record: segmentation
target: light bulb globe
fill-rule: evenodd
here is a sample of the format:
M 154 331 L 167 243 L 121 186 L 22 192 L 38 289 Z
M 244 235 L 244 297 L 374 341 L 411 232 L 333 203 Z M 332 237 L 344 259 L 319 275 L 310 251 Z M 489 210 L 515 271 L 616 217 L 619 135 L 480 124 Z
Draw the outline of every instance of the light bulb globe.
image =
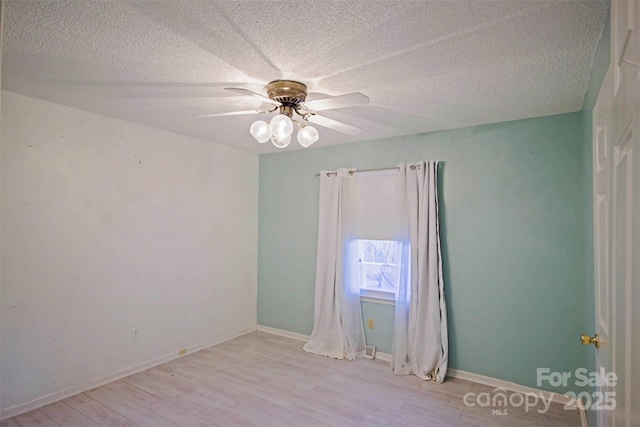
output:
M 271 137 L 272 144 L 276 147 L 279 148 L 285 148 L 290 145 L 291 140 L 291 136 L 290 135 L 283 138 L 277 138 L 274 136 Z
M 279 114 L 273 118 L 270 123 L 270 129 L 273 136 L 278 139 L 282 139 L 292 135 L 293 129 L 293 123 L 289 117 L 283 114 Z
M 297 137 L 299 144 L 305 148 L 309 147 L 309 146 L 318 141 L 319 137 L 319 133 L 314 127 L 310 126 L 306 126 L 301 129 L 298 133 Z
M 250 134 L 260 143 L 264 143 L 268 141 L 271 137 L 271 131 L 269 126 L 266 122 L 258 120 L 253 123 L 250 128 Z

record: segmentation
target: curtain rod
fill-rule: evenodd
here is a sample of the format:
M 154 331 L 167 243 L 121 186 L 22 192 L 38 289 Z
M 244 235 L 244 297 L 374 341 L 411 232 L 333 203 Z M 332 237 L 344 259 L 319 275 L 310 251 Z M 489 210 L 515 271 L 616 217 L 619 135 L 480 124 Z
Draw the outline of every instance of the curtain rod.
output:
M 350 170 L 349 173 L 351 175 L 358 172 L 368 172 L 383 171 L 398 170 L 401 168 L 397 167 L 391 167 L 389 168 L 365 169 L 361 170 L 360 169 Z M 335 172 L 327 172 L 328 177 L 329 176 L 333 175 L 337 175 L 337 172 L 333 171 Z M 411 165 L 410 167 L 413 171 L 416 167 L 419 168 L 420 166 Z M 319 177 L 321 174 L 316 172 L 315 177 Z

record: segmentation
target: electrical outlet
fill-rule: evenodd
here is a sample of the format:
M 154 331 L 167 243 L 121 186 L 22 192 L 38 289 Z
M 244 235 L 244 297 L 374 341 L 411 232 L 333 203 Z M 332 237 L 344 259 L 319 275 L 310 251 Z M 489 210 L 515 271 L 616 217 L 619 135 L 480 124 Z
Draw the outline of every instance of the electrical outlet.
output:
M 137 328 L 133 328 L 131 332 L 131 341 L 137 341 L 139 337 L 138 329 Z
M 373 318 L 369 318 L 368 321 L 367 325 L 369 329 L 374 329 L 374 320 Z

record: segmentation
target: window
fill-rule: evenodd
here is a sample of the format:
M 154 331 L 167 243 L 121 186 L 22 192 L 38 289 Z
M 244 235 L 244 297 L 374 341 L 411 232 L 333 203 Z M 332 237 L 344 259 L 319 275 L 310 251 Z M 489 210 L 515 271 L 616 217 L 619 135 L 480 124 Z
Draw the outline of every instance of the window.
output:
M 358 288 L 363 301 L 385 304 L 394 304 L 396 296 L 395 284 L 396 264 L 395 258 L 400 245 L 393 240 L 397 237 L 396 223 L 396 192 L 397 170 L 392 170 L 359 172 L 348 188 L 352 193 L 348 213 L 353 215 L 349 227 L 351 239 L 348 244 L 349 277 L 354 285 L 352 289 Z
M 399 246 L 396 241 L 388 240 L 373 240 L 357 239 L 360 286 L 361 296 L 390 300 L 395 300 L 398 266 L 396 260 L 397 253 Z

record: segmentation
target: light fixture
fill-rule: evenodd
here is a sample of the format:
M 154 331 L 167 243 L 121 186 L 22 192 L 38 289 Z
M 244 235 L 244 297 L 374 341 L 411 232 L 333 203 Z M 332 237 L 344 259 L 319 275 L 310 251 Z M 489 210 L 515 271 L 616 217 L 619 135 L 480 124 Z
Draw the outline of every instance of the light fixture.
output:
M 279 114 L 271 120 L 269 127 L 271 131 L 272 136 L 278 139 L 283 139 L 287 137 L 290 137 L 293 131 L 293 122 L 287 115 L 283 114 Z
M 250 130 L 251 135 L 260 143 L 264 143 L 268 141 L 271 137 L 271 131 L 269 125 L 265 122 L 260 120 L 256 121 L 251 125 Z
M 310 126 L 303 126 L 298 132 L 297 139 L 300 145 L 306 148 L 318 141 L 319 137 L 319 133 L 314 127 Z
M 289 135 L 282 138 L 278 138 L 274 136 L 271 137 L 272 144 L 278 148 L 285 148 L 290 144 L 291 140 L 291 135 Z
M 249 130 L 251 135 L 260 143 L 264 143 L 270 140 L 277 148 L 284 148 L 289 145 L 294 128 L 294 122 L 298 125 L 297 139 L 301 146 L 306 148 L 319 140 L 319 132 L 313 127 L 302 124 L 307 122 L 322 126 L 344 134 L 354 136 L 360 134 L 361 129 L 339 121 L 317 114 L 318 111 L 355 106 L 369 103 L 369 98 L 361 93 L 357 92 L 314 100 L 307 102 L 307 86 L 301 82 L 290 80 L 273 80 L 266 85 L 267 96 L 241 87 L 226 87 L 227 91 L 260 99 L 265 103 L 270 104 L 271 108 L 243 111 L 236 111 L 197 115 L 196 117 L 215 117 L 241 115 L 257 113 L 272 113 L 277 111 L 277 115 L 272 118 L 270 122 L 259 120 L 252 123 Z M 304 119 L 304 123 L 294 119 L 294 112 L 296 119 Z
M 286 114 L 278 114 L 269 123 L 262 121 L 255 121 L 250 127 L 250 134 L 260 143 L 264 143 L 271 140 L 274 146 L 278 148 L 286 148 L 290 144 L 294 121 Z M 312 126 L 305 126 L 298 123 L 298 129 L 297 140 L 302 147 L 306 148 L 319 140 L 319 134 L 316 128 Z
M 313 126 L 305 126 L 292 119 L 294 112 L 301 116 L 303 120 L 308 120 L 312 113 L 304 108 L 303 104 L 306 98 L 306 85 L 298 82 L 283 80 L 278 80 L 270 83 L 267 87 L 269 98 L 277 102 L 277 106 L 267 112 L 273 112 L 279 109 L 279 114 L 272 118 L 270 122 L 256 121 L 250 126 L 250 133 L 260 144 L 270 140 L 275 147 L 282 148 L 289 146 L 294 128 L 294 121 L 298 126 L 297 140 L 302 147 L 307 148 L 319 139 L 319 132 Z

